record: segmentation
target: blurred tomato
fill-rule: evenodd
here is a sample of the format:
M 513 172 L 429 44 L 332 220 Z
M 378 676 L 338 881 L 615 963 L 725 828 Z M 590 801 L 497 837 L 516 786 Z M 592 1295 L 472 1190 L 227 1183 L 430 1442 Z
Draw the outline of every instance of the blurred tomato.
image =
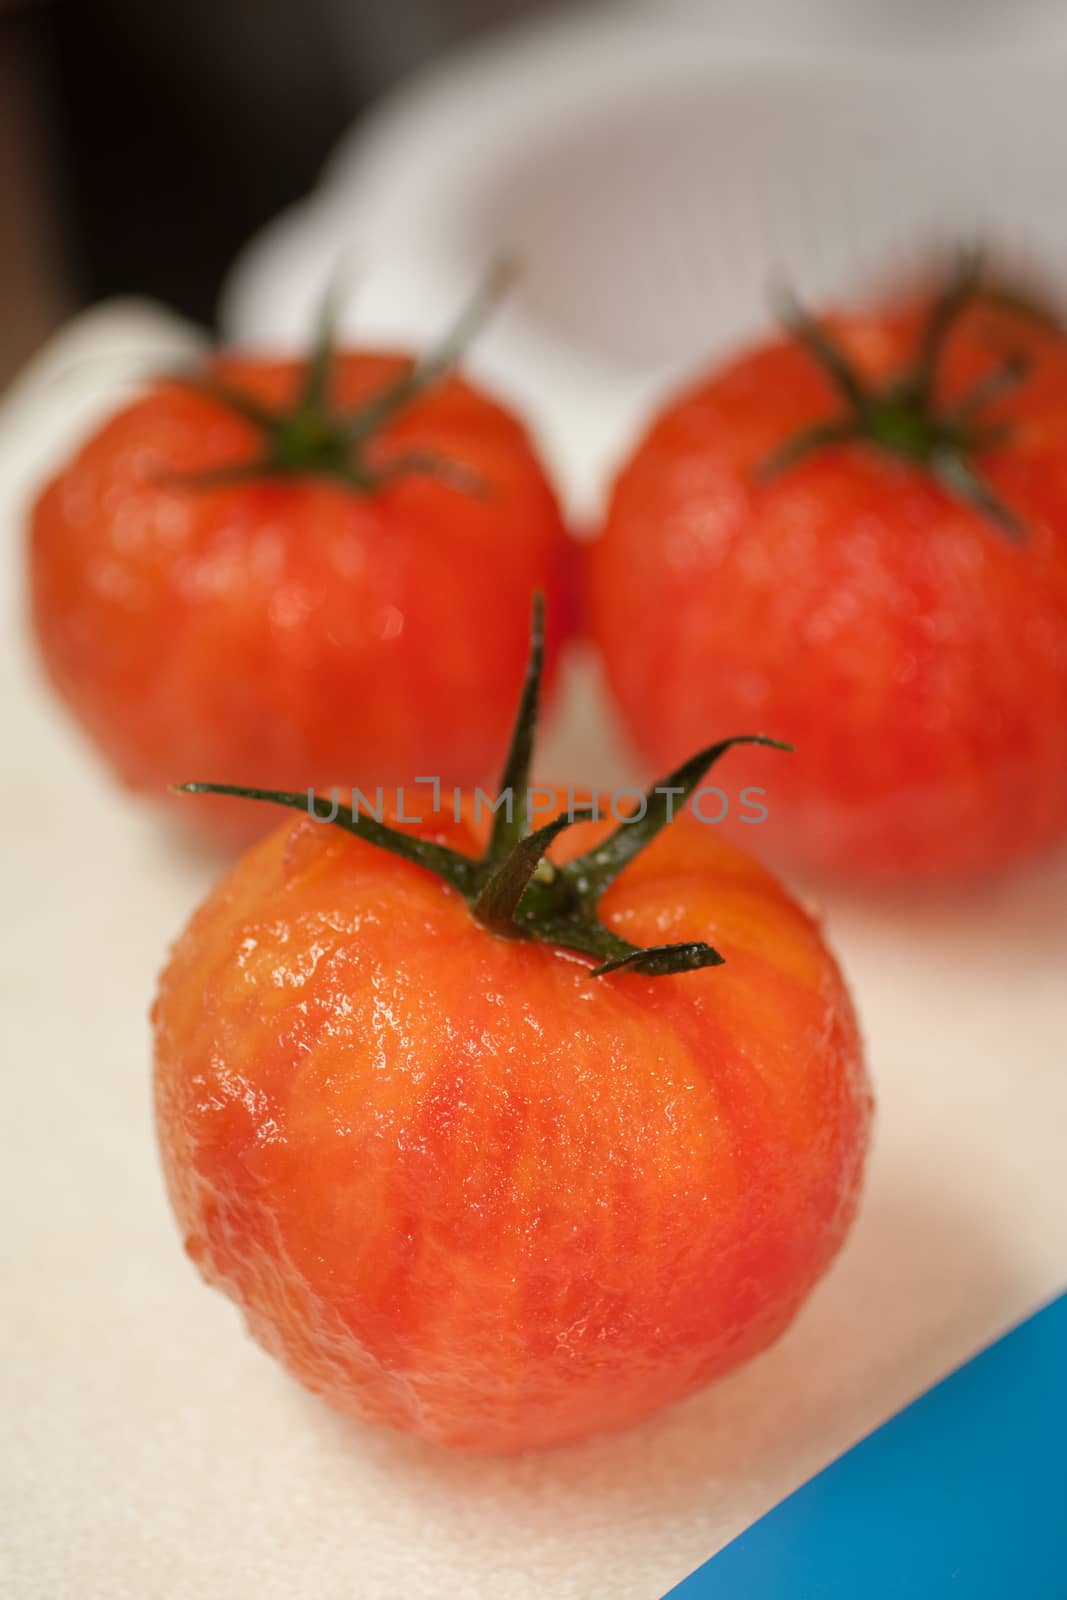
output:
M 206 776 L 292 787 L 350 784 L 371 790 L 431 773 L 447 784 L 481 784 L 494 775 L 504 756 L 512 705 L 523 673 L 531 593 L 539 588 L 549 600 L 549 673 L 569 617 L 569 544 L 551 486 L 520 423 L 490 396 L 460 378 L 433 371 L 428 382 L 405 356 L 351 351 L 321 365 L 227 356 L 193 381 L 161 381 L 103 426 L 43 491 L 33 515 L 30 562 L 33 622 L 48 675 L 85 730 L 129 787 L 160 796 L 174 780 Z M 227 831 L 262 826 L 262 813 L 202 800 L 192 806 L 209 826 Z
M 659 415 L 622 470 L 588 568 L 589 621 L 629 734 L 650 769 L 660 769 L 730 726 L 762 727 L 796 745 L 793 761 L 776 766 L 758 749 L 738 755 L 738 786 L 766 785 L 769 819 L 748 840 L 788 863 L 847 876 L 888 880 L 953 878 L 994 870 L 1048 846 L 1067 832 L 1067 353 L 1061 331 L 1005 297 L 983 297 L 967 268 L 932 302 L 818 324 L 793 308 L 791 336 L 768 342 L 702 380 Z

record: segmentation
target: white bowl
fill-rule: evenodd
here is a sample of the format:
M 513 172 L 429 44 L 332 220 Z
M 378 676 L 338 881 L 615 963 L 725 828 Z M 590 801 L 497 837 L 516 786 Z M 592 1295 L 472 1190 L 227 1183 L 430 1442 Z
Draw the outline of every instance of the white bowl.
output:
M 223 295 L 224 327 L 236 339 L 304 342 L 323 286 L 341 263 L 359 287 L 348 308 L 348 324 L 371 337 L 426 340 L 449 319 L 494 255 L 514 253 L 524 270 L 512 297 L 474 351 L 471 364 L 522 405 L 544 439 L 573 505 L 595 508 L 607 473 L 648 409 L 684 372 L 765 325 L 768 284 L 784 278 L 813 300 L 855 294 L 936 247 L 975 237 L 1067 277 L 1067 212 L 1062 203 L 1067 127 L 1062 115 L 1067 47 L 1053 7 L 1033 3 L 1046 28 L 1017 34 L 1014 53 L 900 48 L 886 56 L 856 45 L 814 51 L 792 41 L 781 7 L 760 7 L 762 42 L 729 40 L 675 5 L 665 14 L 611 10 L 516 35 L 440 66 L 388 102 L 341 146 L 314 197 L 270 227 L 241 257 Z M 884 19 L 886 10 L 865 6 L 857 15 Z M 836 17 L 841 9 L 824 0 L 817 13 Z M 782 19 L 772 45 L 767 22 Z

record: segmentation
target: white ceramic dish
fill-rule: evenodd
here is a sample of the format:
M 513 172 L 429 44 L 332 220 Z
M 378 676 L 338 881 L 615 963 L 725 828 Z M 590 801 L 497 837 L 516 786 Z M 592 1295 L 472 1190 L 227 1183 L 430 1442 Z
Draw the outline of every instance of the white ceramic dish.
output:
M 979 236 L 1008 255 L 1067 277 L 1067 215 L 1061 202 L 1067 131 L 1061 112 L 1067 69 L 1067 16 L 1046 4 L 1017 14 L 1014 53 L 999 35 L 995 53 L 965 47 L 990 35 L 965 22 L 960 8 L 957 49 L 884 52 L 858 43 L 813 55 L 786 23 L 791 8 L 763 6 L 762 42 L 739 43 L 671 8 L 604 8 L 458 56 L 388 102 L 339 147 L 313 197 L 274 224 L 242 255 L 222 297 L 224 330 L 236 339 L 305 343 L 322 287 L 339 267 L 353 285 L 347 324 L 369 336 L 426 340 L 444 325 L 497 253 L 511 253 L 523 268 L 517 288 L 472 353 L 472 365 L 520 403 L 545 441 L 573 503 L 584 513 L 598 505 L 607 473 L 651 404 L 697 362 L 765 327 L 769 285 L 784 278 L 814 300 L 856 293 L 937 248 Z M 781 26 L 768 38 L 768 16 L 776 10 Z

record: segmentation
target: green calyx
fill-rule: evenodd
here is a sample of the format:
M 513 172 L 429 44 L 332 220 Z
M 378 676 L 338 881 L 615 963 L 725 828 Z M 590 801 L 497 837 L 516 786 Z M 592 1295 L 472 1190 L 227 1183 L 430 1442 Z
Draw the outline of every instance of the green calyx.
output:
M 414 474 L 430 475 L 465 491 L 479 494 L 485 487 L 475 473 L 462 465 L 424 451 L 406 452 L 380 464 L 369 459 L 369 446 L 386 425 L 449 375 L 511 278 L 510 268 L 502 265 L 495 268 L 439 346 L 354 411 L 333 404 L 332 383 L 336 354 L 336 299 L 328 293 L 320 313 L 317 332 L 301 389 L 291 407 L 273 409 L 216 374 L 173 373 L 170 380 L 212 401 L 248 423 L 259 436 L 260 450 L 251 458 L 198 473 L 169 475 L 168 482 L 188 488 L 211 489 L 270 477 L 319 476 L 343 483 L 347 488 L 370 495 L 398 478 Z
M 534 603 L 530 656 L 496 804 L 486 851 L 476 859 L 439 843 L 394 828 L 362 810 L 346 811 L 310 790 L 300 793 L 194 781 L 175 786 L 182 793 L 224 795 L 269 802 L 307 813 L 433 873 L 465 900 L 474 919 L 496 937 L 543 943 L 594 958 L 593 977 L 626 970 L 652 977 L 723 964 L 723 956 L 710 945 L 699 941 L 648 947 L 633 946 L 599 920 L 599 902 L 610 884 L 671 820 L 675 807 L 684 805 L 713 765 L 735 744 L 753 743 L 787 751 L 792 747 L 761 735 L 733 736 L 703 749 L 652 788 L 632 814 L 596 846 L 564 864 L 553 863 L 545 853 L 553 839 L 574 823 L 591 819 L 593 811 L 572 809 L 533 831 L 529 830 L 529 775 L 536 730 L 543 662 L 543 604 L 539 596 Z
M 938 368 L 950 330 L 979 287 L 982 260 L 977 252 L 962 253 L 950 278 L 929 311 L 914 365 L 880 385 L 868 384 L 833 337 L 793 299 L 787 300 L 781 316 L 785 327 L 821 367 L 845 404 L 841 415 L 797 433 L 763 461 L 758 475 L 770 479 L 822 448 L 849 443 L 865 443 L 930 473 L 951 496 L 975 509 L 1007 536 L 1020 539 L 1025 531 L 1015 514 L 997 498 L 976 469 L 975 456 L 1006 441 L 1010 430 L 987 420 L 986 411 L 1026 377 L 1029 365 L 1020 354 L 1011 355 L 990 369 L 969 391 L 946 407 L 936 395 Z

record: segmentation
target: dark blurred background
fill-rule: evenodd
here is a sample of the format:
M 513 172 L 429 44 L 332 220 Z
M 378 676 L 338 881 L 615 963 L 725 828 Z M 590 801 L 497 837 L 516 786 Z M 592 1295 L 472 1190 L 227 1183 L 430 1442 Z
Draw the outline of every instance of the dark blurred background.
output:
M 417 65 L 498 22 L 551 6 L 551 0 L 0 0 L 0 385 L 66 313 L 102 296 L 132 292 L 160 298 L 196 320 L 211 322 L 221 278 L 238 248 L 267 220 L 311 187 L 335 140 L 371 101 Z

